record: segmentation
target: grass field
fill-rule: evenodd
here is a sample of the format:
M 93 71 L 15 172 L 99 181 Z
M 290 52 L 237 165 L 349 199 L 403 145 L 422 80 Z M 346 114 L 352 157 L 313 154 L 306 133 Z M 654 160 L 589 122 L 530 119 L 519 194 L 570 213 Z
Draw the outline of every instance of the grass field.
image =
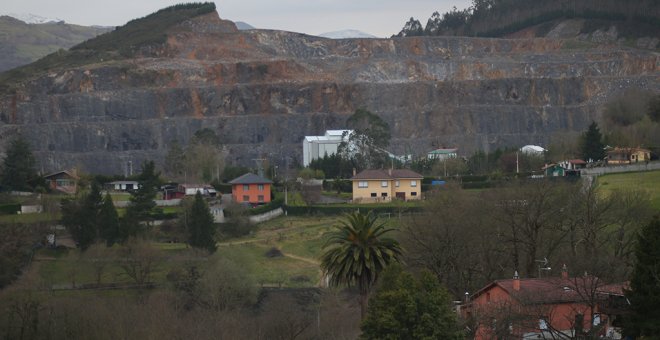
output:
M 620 190 L 628 190 L 633 189 L 638 190 L 642 190 L 648 193 L 652 204 L 653 208 L 660 211 L 660 171 L 651 171 L 649 172 L 635 172 L 603 175 L 598 178 L 598 184 L 601 190 L 607 194 Z

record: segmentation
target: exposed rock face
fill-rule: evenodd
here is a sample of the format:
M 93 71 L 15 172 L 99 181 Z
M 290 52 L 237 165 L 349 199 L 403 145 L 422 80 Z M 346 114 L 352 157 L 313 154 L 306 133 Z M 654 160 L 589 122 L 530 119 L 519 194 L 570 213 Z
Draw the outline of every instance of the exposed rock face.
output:
M 172 139 L 186 144 L 198 128 L 210 128 L 215 130 L 229 150 L 229 161 L 252 165 L 251 159 L 264 156 L 279 164 L 285 158 L 300 160 L 302 136 L 322 134 L 325 129 L 344 129 L 344 122 L 357 108 L 364 107 L 385 119 L 392 128 L 392 152 L 422 154 L 440 145 L 459 147 L 463 155 L 475 150 L 529 144 L 547 145 L 552 135 L 560 133 L 577 135 L 599 116 L 602 105 L 609 96 L 632 86 L 660 91 L 657 53 L 609 47 L 569 49 L 562 40 L 543 39 L 520 40 L 429 37 L 418 38 L 333 40 L 286 32 L 261 30 L 238 31 L 232 23 L 220 20 L 214 12 L 182 24 L 170 33 L 167 44 L 159 49 L 145 50 L 142 57 L 120 62 L 109 62 L 54 72 L 25 83 L 15 94 L 7 95 L 0 99 L 0 145 L 4 146 L 9 138 L 19 131 L 30 139 L 44 171 L 75 166 L 94 173 L 123 173 L 128 160 L 137 165 L 146 158 L 162 162 Z

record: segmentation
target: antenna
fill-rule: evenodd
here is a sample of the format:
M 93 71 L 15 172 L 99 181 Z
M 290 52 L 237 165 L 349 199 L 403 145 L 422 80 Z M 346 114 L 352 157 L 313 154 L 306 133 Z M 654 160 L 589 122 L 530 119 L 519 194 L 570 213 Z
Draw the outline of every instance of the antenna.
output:
M 544 271 L 550 271 L 552 268 L 549 266 L 548 265 L 549 261 L 548 260 L 545 256 L 543 260 L 535 260 L 535 262 L 539 263 L 538 268 L 538 278 L 541 278 L 541 272 Z

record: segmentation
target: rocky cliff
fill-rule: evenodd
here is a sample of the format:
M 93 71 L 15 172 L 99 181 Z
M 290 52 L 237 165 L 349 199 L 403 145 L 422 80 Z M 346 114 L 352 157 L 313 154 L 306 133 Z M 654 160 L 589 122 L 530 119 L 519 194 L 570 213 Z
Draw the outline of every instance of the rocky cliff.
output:
M 392 132 L 391 152 L 422 154 L 441 145 L 459 147 L 462 154 L 530 143 L 547 145 L 553 135 L 575 136 L 600 115 L 602 105 L 610 96 L 634 85 L 660 92 L 658 53 L 603 45 L 580 45 L 570 41 L 546 39 L 487 39 L 451 37 L 334 40 L 286 32 L 262 30 L 238 31 L 231 22 L 222 21 L 215 12 L 189 19 L 168 30 L 165 44 L 144 46 L 134 57 L 56 68 L 21 80 L 3 93 L 0 103 L 0 150 L 15 133 L 28 137 L 44 171 L 76 166 L 92 173 L 121 173 L 130 160 L 134 165 L 148 158 L 162 163 L 170 141 L 186 142 L 201 128 L 213 128 L 229 151 L 229 161 L 252 165 L 251 159 L 264 156 L 279 164 L 285 157 L 300 161 L 302 136 L 320 134 L 327 129 L 342 129 L 347 118 L 358 108 L 366 108 L 389 122 Z

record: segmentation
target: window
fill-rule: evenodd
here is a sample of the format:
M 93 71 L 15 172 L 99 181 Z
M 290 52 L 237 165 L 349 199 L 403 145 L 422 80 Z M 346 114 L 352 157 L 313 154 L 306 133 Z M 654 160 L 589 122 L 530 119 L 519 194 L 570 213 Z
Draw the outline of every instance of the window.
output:
M 377 193 L 371 193 L 371 197 L 377 197 Z
M 411 192 L 411 196 L 417 196 L 417 192 Z
M 249 202 L 249 197 L 248 195 L 244 195 L 243 198 L 243 202 Z
M 368 186 L 368 181 L 359 181 L 358 183 L 358 187 L 361 188 L 367 188 Z
M 593 326 L 597 326 L 600 325 L 601 321 L 601 315 L 599 313 L 595 313 L 593 316 Z
M 264 202 L 264 196 L 262 195 L 258 195 L 258 202 Z
M 388 187 L 388 181 L 381 181 L 381 187 Z
M 249 184 L 243 184 L 243 191 L 249 191 Z
M 258 190 L 260 191 L 264 191 L 264 185 L 262 184 L 258 184 Z
M 382 192 L 384 193 L 381 193 L 381 197 L 385 198 L 389 196 L 388 195 L 386 192 Z
M 399 187 L 400 186 L 400 182 L 401 181 L 397 180 L 395 182 L 395 187 Z
M 412 187 L 416 187 L 417 185 L 417 181 L 415 180 L 411 180 L 410 185 Z

